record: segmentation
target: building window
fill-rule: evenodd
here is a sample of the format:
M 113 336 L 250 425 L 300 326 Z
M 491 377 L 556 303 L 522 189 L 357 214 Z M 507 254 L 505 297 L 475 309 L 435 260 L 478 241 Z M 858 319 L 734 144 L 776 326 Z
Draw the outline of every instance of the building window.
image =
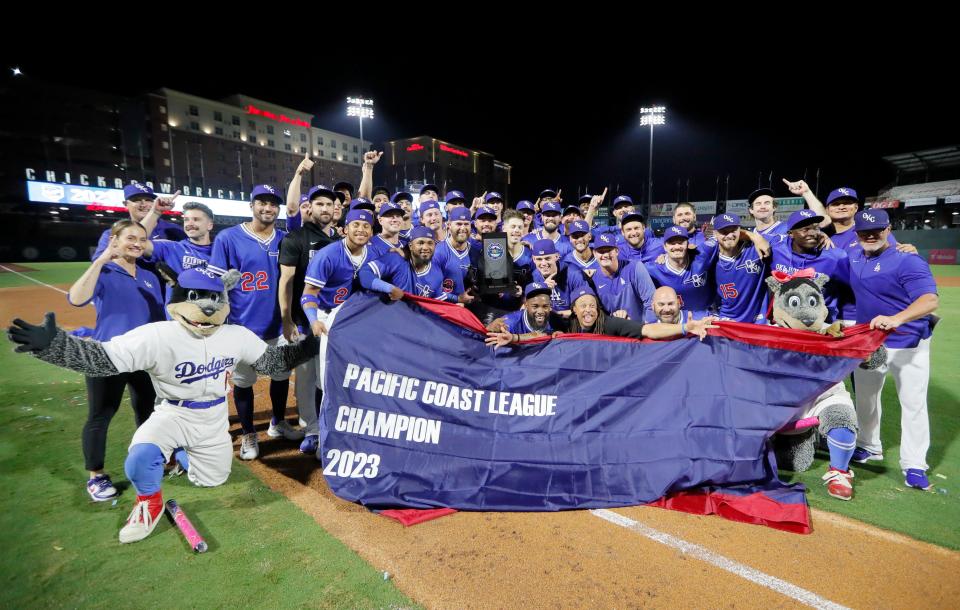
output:
M 164 132 L 168 130 L 168 127 L 166 123 L 161 123 L 160 127 L 161 131 L 165 131 Z
M 239 117 L 237 116 L 232 116 L 232 125 L 236 126 L 240 126 L 241 122 Z
M 306 147 L 302 147 L 302 145 L 299 150 L 301 154 L 306 154 L 307 152 L 307 151 Z
M 224 135 L 223 128 L 218 126 L 216 127 L 215 128 L 215 135 L 222 136 Z
M 285 143 L 284 146 L 286 151 L 291 151 L 292 149 L 291 144 L 289 143 Z
M 336 142 L 336 140 L 332 139 L 330 141 L 330 146 L 335 149 L 337 145 Z
M 323 146 L 324 142 L 324 140 L 322 136 L 318 137 L 318 144 L 319 146 Z
M 253 130 L 255 131 L 256 129 L 256 122 L 252 120 L 248 120 L 248 127 Z
M 307 140 L 306 134 L 302 133 L 300 135 L 300 141 L 302 142 L 306 142 Z
M 248 137 L 248 140 L 255 142 L 256 140 L 256 134 L 254 133 L 249 133 L 247 137 Z
M 170 167 L 170 159 L 166 158 L 163 161 L 164 166 L 166 167 Z
M 270 139 L 267 140 L 267 145 L 270 147 L 274 147 L 275 145 L 275 144 L 274 140 Z
M 358 145 L 353 145 L 353 152 L 356 153 L 358 152 Z
M 271 125 L 267 125 L 266 128 L 266 133 L 269 135 L 274 135 L 274 127 Z
M 162 114 L 166 114 L 167 110 L 165 105 L 160 105 L 159 108 L 159 112 Z
M 342 145 L 342 150 L 346 151 L 348 150 L 348 146 L 346 142 L 343 142 Z
M 192 116 L 198 116 L 199 112 L 198 107 L 194 105 L 190 105 L 189 108 L 189 114 Z
M 324 151 L 322 150 L 319 151 L 319 156 L 322 157 L 326 156 L 325 155 Z
M 200 129 L 199 123 L 193 120 L 190 124 L 191 129 L 197 131 L 201 130 Z
M 241 135 L 240 131 L 236 130 L 235 129 L 232 133 L 232 137 L 235 139 L 240 139 Z
M 167 141 L 163 141 L 162 143 L 161 141 L 161 147 L 164 149 L 169 149 L 169 144 Z
M 222 122 L 223 121 L 222 112 L 218 111 L 214 111 L 214 120 L 218 122 Z
M 359 162 L 359 161 L 357 156 L 354 156 L 353 159 L 354 164 L 358 164 Z

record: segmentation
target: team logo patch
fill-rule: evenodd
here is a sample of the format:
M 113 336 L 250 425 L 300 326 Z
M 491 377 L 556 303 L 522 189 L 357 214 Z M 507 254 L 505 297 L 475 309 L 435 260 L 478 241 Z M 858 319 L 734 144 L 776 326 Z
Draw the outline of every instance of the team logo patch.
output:
M 692 274 L 688 279 L 684 280 L 684 284 L 692 283 L 694 287 L 703 287 L 706 283 L 706 278 L 704 274 Z
M 849 196 L 850 194 L 849 190 L 846 188 L 840 188 L 838 189 L 837 189 L 839 193 Z
M 870 222 L 876 222 L 876 217 L 872 215 L 865 212 L 860 216 L 865 220 L 866 220 Z
M 492 260 L 496 260 L 500 258 L 504 255 L 504 251 L 503 247 L 499 244 L 494 243 L 490 245 L 487 250 L 487 256 Z
M 874 268 L 874 272 L 879 272 L 881 269 L 880 263 L 878 262 Z
M 814 215 L 812 211 L 807 210 L 803 210 L 800 212 L 800 216 L 807 218 L 811 217 Z
M 760 274 L 762 271 L 762 267 L 759 259 L 745 260 L 741 265 L 737 266 L 737 270 L 744 270 L 750 274 Z

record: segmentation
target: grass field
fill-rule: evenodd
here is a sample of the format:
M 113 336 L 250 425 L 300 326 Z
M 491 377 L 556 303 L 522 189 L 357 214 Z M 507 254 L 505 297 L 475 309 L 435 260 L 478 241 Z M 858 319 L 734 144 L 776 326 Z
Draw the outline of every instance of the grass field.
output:
M 394 586 L 284 497 L 270 490 L 236 459 L 229 483 L 216 489 L 197 489 L 182 478 L 165 482 L 165 496 L 177 498 L 212 547 L 206 555 L 192 555 L 181 536 L 165 518 L 151 538 L 134 545 L 118 545 L 117 532 L 132 507 L 133 489 L 126 488 L 118 504 L 92 504 L 86 495 L 79 437 L 86 413 L 86 395 L 82 377 L 13 353 L 9 347 L 0 350 L 0 468 L 4 474 L 0 503 L 0 543 L 3 549 L 1 606 L 140 607 L 168 605 L 199 607 L 233 606 L 371 608 L 414 606 Z M 808 495 L 812 507 L 839 513 L 953 549 L 960 549 L 960 440 L 960 288 L 942 288 L 940 314 L 943 318 L 932 345 L 933 371 L 929 396 L 932 436 L 929 458 L 934 491 L 926 493 L 904 488 L 898 467 L 899 411 L 892 380 L 883 389 L 885 461 L 882 465 L 857 468 L 856 499 L 848 503 L 833 500 L 820 491 Z M 127 486 L 122 466 L 133 427 L 132 412 L 126 400 L 111 427 L 106 466 L 116 482 Z M 86 266 L 79 264 L 31 264 L 30 276 L 49 284 L 70 283 Z M 794 479 L 817 488 L 825 463 L 820 459 L 812 469 Z M 23 286 L 31 282 L 13 274 L 1 273 L 0 287 Z M 937 276 L 960 276 L 960 267 L 936 267 Z M 25 306 L 24 317 L 39 321 L 42 313 Z

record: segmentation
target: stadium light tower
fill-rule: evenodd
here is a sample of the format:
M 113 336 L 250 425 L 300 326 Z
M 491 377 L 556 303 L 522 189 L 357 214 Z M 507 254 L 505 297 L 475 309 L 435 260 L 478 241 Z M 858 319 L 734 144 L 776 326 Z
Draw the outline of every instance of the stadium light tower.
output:
M 641 107 L 641 126 L 650 126 L 650 144 L 648 174 L 648 187 L 647 214 L 649 218 L 651 212 L 653 187 L 652 182 L 653 142 L 653 129 L 655 125 L 665 125 L 665 114 L 666 110 L 665 106 L 656 106 L 652 107 Z
M 363 150 L 363 122 L 364 118 L 373 119 L 374 115 L 373 107 L 374 101 L 371 99 L 367 99 L 359 97 L 347 97 L 347 116 L 354 116 L 358 117 L 359 123 L 361 146 Z M 360 151 L 365 153 L 365 150 Z

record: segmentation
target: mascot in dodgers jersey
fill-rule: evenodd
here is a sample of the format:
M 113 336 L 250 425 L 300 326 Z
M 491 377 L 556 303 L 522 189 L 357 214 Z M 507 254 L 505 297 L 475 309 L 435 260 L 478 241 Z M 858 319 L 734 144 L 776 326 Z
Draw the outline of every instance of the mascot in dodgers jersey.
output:
M 190 481 L 199 486 L 217 486 L 226 481 L 232 465 L 232 442 L 228 431 L 227 380 L 238 363 L 246 363 L 263 376 L 277 375 L 307 361 L 318 352 L 318 341 L 312 336 L 294 345 L 270 347 L 245 327 L 224 324 L 229 312 L 228 293 L 241 277 L 235 269 L 219 277 L 209 271 L 193 268 L 176 275 L 171 268 L 161 264 L 160 273 L 173 290 L 167 310 L 172 320 L 147 324 L 103 343 L 75 338 L 56 326 L 54 314 L 47 312 L 43 326 L 35 326 L 17 318 L 7 332 L 10 339 L 19 344 L 15 351 L 29 352 L 43 361 L 91 376 L 109 376 L 141 369 L 149 373 L 160 402 L 153 413 L 134 434 L 125 463 L 125 471 L 138 493 L 135 507 L 118 535 L 121 543 L 136 542 L 148 536 L 156 526 L 164 505 L 160 488 L 165 465 L 175 452 Z

